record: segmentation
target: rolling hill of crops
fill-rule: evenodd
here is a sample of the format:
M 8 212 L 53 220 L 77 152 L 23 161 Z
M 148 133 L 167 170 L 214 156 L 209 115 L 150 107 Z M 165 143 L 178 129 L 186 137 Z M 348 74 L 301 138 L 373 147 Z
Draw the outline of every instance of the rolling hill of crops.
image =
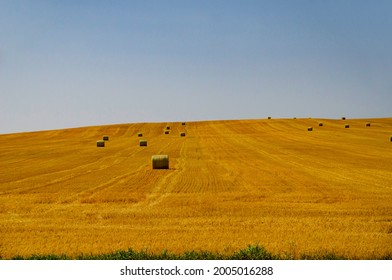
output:
M 378 259 L 392 253 L 392 118 L 374 119 L 274 119 L 157 123 L 135 123 L 0 135 L 0 257 L 4 259 L 35 254 L 98 254 L 131 248 L 156 252 L 167 250 L 176 253 L 193 250 L 231 253 L 250 244 L 259 244 L 275 254 L 296 258 L 306 254 L 322 254 L 329 252 L 355 259 Z M 151 155 L 169 155 L 169 169 L 152 169 Z M 110 136 L 104 147 L 97 147 L 97 142 L 105 135 Z M 148 145 L 140 147 L 139 140 L 146 140 Z

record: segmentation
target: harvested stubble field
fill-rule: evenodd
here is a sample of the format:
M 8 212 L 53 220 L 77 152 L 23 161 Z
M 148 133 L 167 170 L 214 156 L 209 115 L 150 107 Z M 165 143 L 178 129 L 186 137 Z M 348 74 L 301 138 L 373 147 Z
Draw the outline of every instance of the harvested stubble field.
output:
M 65 254 L 71 257 L 82 254 L 98 254 L 129 249 L 179 253 L 190 250 L 230 253 L 251 244 L 260 244 L 269 251 L 290 258 L 299 258 L 303 255 L 321 255 L 329 252 L 352 259 L 379 259 L 392 254 L 392 143 L 389 138 L 392 132 L 392 118 L 368 120 L 294 119 L 188 122 L 185 127 L 180 123 L 139 123 L 0 135 L 0 257 L 4 259 L 35 254 Z M 170 156 L 170 169 L 157 170 L 151 169 L 151 155 L 166 154 Z M 104 148 L 97 148 L 95 142 L 104 135 L 111 136 Z M 139 147 L 138 131 L 148 140 L 148 147 Z M 161 133 L 169 125 L 173 133 L 168 135 Z M 313 132 L 306 131 L 308 126 L 314 126 Z M 186 137 L 180 137 L 179 132 L 186 132 Z M 350 124 L 350 129 L 343 128 L 346 123 Z

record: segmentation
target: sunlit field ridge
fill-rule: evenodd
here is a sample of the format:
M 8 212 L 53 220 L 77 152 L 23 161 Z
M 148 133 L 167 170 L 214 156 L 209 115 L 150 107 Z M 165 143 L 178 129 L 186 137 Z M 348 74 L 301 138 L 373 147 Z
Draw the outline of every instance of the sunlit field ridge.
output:
M 267 119 L 245 120 L 155 123 L 135 123 L 0 135 L 0 257 L 6 259 L 36 255 L 66 255 L 71 258 L 85 254 L 101 254 L 130 249 L 159 253 L 166 250 L 176 254 L 193 251 L 205 251 L 222 254 L 237 252 L 250 244 L 261 244 L 270 254 L 295 258 L 329 253 L 351 259 L 379 259 L 392 254 L 392 118 L 368 119 Z M 169 155 L 169 169 L 152 169 L 151 155 Z M 103 147 L 97 147 L 97 142 L 105 135 L 110 136 Z M 139 140 L 147 140 L 147 146 L 139 146 Z

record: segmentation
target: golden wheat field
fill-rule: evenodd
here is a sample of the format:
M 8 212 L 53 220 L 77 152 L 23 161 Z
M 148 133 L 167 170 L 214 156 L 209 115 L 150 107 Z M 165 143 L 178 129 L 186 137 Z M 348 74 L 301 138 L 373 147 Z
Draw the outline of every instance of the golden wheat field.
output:
M 368 119 L 273 119 L 187 122 L 122 124 L 0 135 L 0 257 L 7 259 L 17 255 L 24 256 L 35 254 L 65 254 L 69 255 L 106 253 L 121 249 L 149 250 L 156 253 L 165 250 L 176 253 L 193 250 L 217 252 L 231 252 L 251 244 L 259 244 L 272 252 L 297 257 L 301 254 L 330 252 L 356 259 L 373 259 L 392 253 L 392 118 Z M 169 154 L 170 169 L 151 169 L 151 155 Z M 110 137 L 103 147 L 97 147 L 96 143 L 104 134 Z M 139 146 L 140 139 L 149 141 L 147 146 Z M 165 135 L 168 125 L 171 133 Z

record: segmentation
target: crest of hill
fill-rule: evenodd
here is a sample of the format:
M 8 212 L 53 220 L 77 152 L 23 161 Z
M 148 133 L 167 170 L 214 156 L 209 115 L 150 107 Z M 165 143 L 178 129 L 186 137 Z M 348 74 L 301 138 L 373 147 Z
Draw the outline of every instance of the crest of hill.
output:
M 345 117 L 339 118 L 295 118 L 297 117 L 289 118 L 275 118 L 269 117 L 262 119 L 244 119 L 234 120 L 230 119 L 224 120 L 208 120 L 186 121 L 187 125 L 201 126 L 209 124 L 221 125 L 225 125 L 229 124 L 234 126 L 238 125 L 267 124 L 277 124 L 293 126 L 293 123 L 300 124 L 311 124 L 319 126 L 319 123 L 325 122 L 340 123 L 337 121 L 347 121 L 355 123 L 363 123 L 368 124 L 375 123 L 387 127 L 392 127 L 392 117 L 378 118 L 360 118 L 346 119 Z M 39 135 L 47 135 L 51 136 L 65 134 L 76 134 L 88 131 L 104 131 L 118 133 L 130 127 L 154 127 L 179 125 L 185 124 L 185 122 L 176 122 L 172 121 L 170 122 L 145 122 L 129 123 L 109 124 L 75 127 L 53 129 L 32 131 L 8 133 L 0 134 L 0 137 L 28 137 L 26 136 L 33 137 Z

